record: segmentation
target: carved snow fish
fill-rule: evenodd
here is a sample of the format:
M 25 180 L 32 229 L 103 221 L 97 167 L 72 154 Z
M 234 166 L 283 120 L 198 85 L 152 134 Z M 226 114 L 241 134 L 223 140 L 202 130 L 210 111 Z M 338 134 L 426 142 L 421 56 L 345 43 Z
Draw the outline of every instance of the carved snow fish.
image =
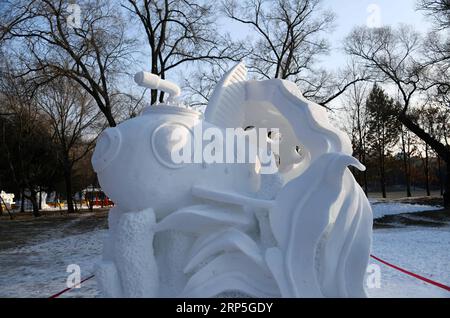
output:
M 367 198 L 346 166 L 351 165 L 362 170 L 363 166 L 353 157 L 351 143 L 347 136 L 330 124 L 324 108 L 304 98 L 294 83 L 277 79 L 261 81 L 247 80 L 247 70 L 241 62 L 228 72 L 217 85 L 204 113 L 172 104 L 180 91 L 175 85 L 147 73 L 139 73 L 135 79 L 139 84 L 164 90 L 171 94 L 167 104 L 146 107 L 141 115 L 106 130 L 98 140 L 92 162 L 103 190 L 117 205 L 109 213 L 109 229 L 102 260 L 95 269 L 98 282 L 104 297 L 211 297 L 225 295 L 263 297 L 366 297 L 363 284 L 370 251 L 372 227 L 372 213 Z M 201 126 L 201 130 L 235 128 L 279 128 L 278 152 L 270 155 L 279 157 L 277 174 L 262 174 L 257 163 L 210 163 L 203 161 L 195 163 L 178 163 L 173 161 L 174 149 L 187 140 L 191 140 L 195 130 Z

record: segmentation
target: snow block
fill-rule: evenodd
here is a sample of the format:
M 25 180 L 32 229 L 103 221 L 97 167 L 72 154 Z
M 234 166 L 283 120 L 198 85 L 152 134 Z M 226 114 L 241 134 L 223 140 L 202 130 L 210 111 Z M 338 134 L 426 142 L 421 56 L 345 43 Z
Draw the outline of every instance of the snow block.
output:
M 117 227 L 114 239 L 114 258 L 120 277 L 124 297 L 154 297 L 158 295 L 158 272 L 153 250 L 153 241 L 155 222 L 155 216 L 152 209 L 149 209 L 141 211 L 124 213 L 118 221 Z
M 98 286 L 102 293 L 102 297 L 109 298 L 116 298 L 123 297 L 122 292 L 122 288 L 120 284 L 119 273 L 118 275 L 117 269 L 115 265 L 112 261 L 101 261 L 96 264 L 94 270 L 96 279 Z

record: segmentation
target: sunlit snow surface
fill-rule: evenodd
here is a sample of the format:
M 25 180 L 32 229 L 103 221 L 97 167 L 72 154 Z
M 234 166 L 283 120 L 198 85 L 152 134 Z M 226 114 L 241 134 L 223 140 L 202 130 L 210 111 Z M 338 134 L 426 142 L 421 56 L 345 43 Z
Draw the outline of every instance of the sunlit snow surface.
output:
M 406 228 L 384 229 L 374 230 L 373 239 L 372 254 L 389 262 L 410 271 L 439 282 L 446 285 L 450 285 L 450 255 L 448 247 L 450 243 L 450 228 L 445 227 L 443 228 Z M 450 297 L 450 292 L 423 282 L 384 265 L 372 259 L 370 263 L 379 264 L 381 271 L 381 289 L 367 289 L 368 293 L 370 297 Z
M 23 247 L 0 250 L 0 297 L 46 297 L 66 288 L 66 280 L 69 275 L 66 271 L 68 264 L 78 264 L 81 269 L 81 277 L 88 277 L 93 271 L 93 264 L 100 258 L 103 240 L 107 230 L 97 230 L 88 233 L 51 240 L 43 243 L 27 245 Z M 373 231 L 373 254 L 387 261 L 444 284 L 450 285 L 450 254 L 447 249 L 450 244 L 450 228 L 427 228 L 409 227 L 405 228 L 379 229 Z M 388 267 L 371 259 L 370 263 L 379 265 L 381 270 L 381 288 L 366 289 L 370 297 L 450 297 L 450 292 L 420 281 Z M 437 207 L 400 203 L 378 203 L 373 205 L 375 217 L 384 215 L 418 211 L 433 210 Z M 94 278 L 85 283 L 79 288 L 66 293 L 61 297 L 99 297 Z
M 98 230 L 83 234 L 70 236 L 62 239 L 57 239 L 42 243 L 4 250 L 0 251 L 0 297 L 49 297 L 50 295 L 66 288 L 66 282 L 67 278 L 70 273 L 66 272 L 68 264 L 79 264 L 81 271 L 81 276 L 84 277 L 90 276 L 93 271 L 93 264 L 100 259 L 103 238 L 106 234 L 106 230 Z M 80 288 L 70 292 L 66 296 L 79 297 L 94 297 L 98 294 L 96 287 L 95 279 L 91 279 Z
M 379 218 L 386 215 L 417 212 L 430 211 L 440 210 L 443 208 L 439 206 L 423 205 L 418 204 L 400 203 L 391 203 L 375 202 L 371 200 L 372 205 L 372 209 L 374 218 Z

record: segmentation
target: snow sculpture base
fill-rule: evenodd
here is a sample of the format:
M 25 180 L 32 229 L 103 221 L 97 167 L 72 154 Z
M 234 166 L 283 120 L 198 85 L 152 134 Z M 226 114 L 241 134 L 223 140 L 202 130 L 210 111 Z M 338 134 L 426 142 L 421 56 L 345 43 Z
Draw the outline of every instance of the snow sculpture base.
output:
M 241 63 L 228 72 L 217 86 L 204 115 L 195 111 L 171 105 L 148 106 L 139 117 L 125 121 L 115 128 L 108 128 L 99 139 L 92 161 L 103 190 L 117 205 L 109 213 L 109 233 L 104 245 L 103 259 L 95 269 L 100 289 L 105 297 L 212 297 L 225 295 L 263 297 L 365 297 L 363 282 L 370 251 L 372 224 L 371 208 L 366 197 L 346 166 L 352 165 L 359 169 L 365 169 L 351 154 L 352 150 L 347 136 L 329 124 L 325 110 L 304 98 L 293 83 L 281 80 L 247 81 L 245 66 Z M 211 128 L 222 130 L 235 127 L 279 128 L 282 137 L 277 155 L 280 159 L 277 174 L 263 174 L 254 163 L 177 163 L 173 161 L 173 152 L 181 141 L 191 140 L 195 131 L 203 132 Z M 175 85 L 141 73 L 137 80 L 142 84 L 147 78 L 151 85 L 179 93 Z

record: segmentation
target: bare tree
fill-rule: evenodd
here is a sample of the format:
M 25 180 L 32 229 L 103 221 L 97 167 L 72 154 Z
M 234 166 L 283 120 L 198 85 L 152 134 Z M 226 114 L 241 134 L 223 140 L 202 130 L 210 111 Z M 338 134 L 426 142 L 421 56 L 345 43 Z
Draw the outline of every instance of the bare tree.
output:
M 420 110 L 418 120 L 421 126 L 431 135 L 435 137 L 436 133 L 436 121 L 438 112 L 439 111 L 431 107 L 427 107 L 427 105 L 423 105 Z M 425 181 L 425 187 L 427 196 L 430 196 L 430 171 L 429 166 L 430 166 L 429 162 L 430 152 L 429 147 L 425 142 L 424 144 L 423 151 L 420 152 L 422 159 L 424 171 Z
M 424 104 L 418 112 L 418 119 L 421 125 L 429 134 L 433 136 L 437 139 L 442 140 L 446 143 L 446 129 L 449 123 L 446 117 L 448 111 L 446 109 L 442 110 L 438 105 L 434 104 Z M 425 155 L 422 158 L 424 164 L 424 168 L 426 185 L 427 194 L 429 195 L 430 170 L 429 167 L 430 165 L 429 160 L 432 154 L 428 146 L 429 145 L 424 144 L 422 153 Z M 441 164 L 439 155 L 436 154 L 437 159 L 438 163 L 439 178 L 440 186 L 443 186 L 441 178 Z
M 128 0 L 128 4 L 122 6 L 131 13 L 133 18 L 137 18 L 144 29 L 151 53 L 151 72 L 159 75 L 164 79 L 169 71 L 184 66 L 183 70 L 187 72 L 187 62 L 210 62 L 220 60 L 230 60 L 237 61 L 244 57 L 243 47 L 241 43 L 234 43 L 227 34 L 221 35 L 217 28 L 217 12 L 215 4 L 203 2 L 183 0 L 158 0 L 154 1 L 146 0 Z M 151 91 L 151 103 L 162 102 L 164 98 L 164 93 L 160 91 L 159 98 L 155 89 Z
M 450 35 L 449 31 L 450 27 L 450 0 L 418 0 L 417 9 L 422 11 L 433 21 L 434 29 L 429 32 L 424 42 L 423 53 L 426 58 L 426 63 L 428 67 L 424 89 L 432 93 L 427 96 L 444 105 L 450 106 Z
M 115 102 L 110 97 L 117 89 L 112 79 L 125 67 L 130 59 L 129 54 L 133 42 L 125 37 L 126 26 L 118 11 L 114 8 L 114 4 L 104 0 L 89 0 L 79 1 L 80 15 L 75 22 L 70 20 L 69 14 L 74 11 L 67 6 L 74 5 L 62 0 L 50 0 L 26 1 L 18 0 L 4 3 L 5 11 L 14 13 L 3 19 L 1 28 L 2 38 L 15 42 L 11 47 L 15 49 L 17 59 L 21 61 L 23 70 L 22 75 L 34 75 L 33 80 L 43 84 L 56 78 L 61 77 L 69 78 L 85 89 L 92 97 L 111 127 L 116 125 L 112 109 Z
M 437 103 L 446 107 L 450 107 L 450 38 L 449 29 L 445 31 L 430 31 L 427 35 L 425 39 L 422 51 L 425 58 L 423 63 L 426 65 L 426 72 L 424 72 L 424 78 L 420 88 L 426 92 L 428 99 L 432 100 Z
M 22 207 L 26 198 L 31 202 L 34 216 L 39 216 L 39 206 L 37 198 L 38 188 L 46 188 L 52 185 L 59 176 L 56 168 L 56 157 L 47 120 L 38 110 L 35 97 L 30 95 L 28 91 L 29 86 L 24 78 L 19 78 L 5 71 L 1 71 L 0 94 L 2 98 L 0 112 L 11 116 L 0 116 L 0 161 L 0 173 L 3 183 L 8 181 L 16 193 L 21 193 Z
M 273 1 L 261 0 L 247 0 L 243 1 L 227 0 L 224 3 L 224 11 L 227 17 L 251 28 L 258 36 L 254 42 L 252 52 L 249 56 L 249 69 L 259 77 L 268 79 L 272 78 L 289 79 L 300 85 L 304 96 L 313 99 L 322 105 L 326 105 L 339 96 L 354 83 L 364 79 L 349 76 L 354 74 L 350 72 L 334 75 L 317 67 L 317 61 L 318 57 L 325 55 L 329 52 L 329 44 L 326 40 L 327 34 L 332 30 L 335 17 L 332 12 L 322 10 L 320 6 L 322 0 L 277 0 Z
M 351 124 L 344 127 L 352 138 L 352 142 L 354 150 L 354 155 L 358 157 L 359 161 L 365 165 L 367 165 L 367 150 L 368 128 L 368 114 L 365 106 L 365 102 L 368 94 L 368 83 L 364 82 L 359 82 L 352 85 L 343 96 L 344 112 L 346 116 L 346 122 Z M 362 172 L 362 183 L 365 193 L 368 194 L 368 188 L 367 169 Z M 358 175 L 356 168 L 353 172 Z
M 411 188 L 411 158 L 417 150 L 416 143 L 413 133 L 409 130 L 403 125 L 401 125 L 401 145 L 403 161 L 403 167 L 405 178 L 406 189 L 406 193 L 407 197 L 412 197 Z M 409 115 L 412 120 L 416 122 L 419 113 L 414 110 L 412 113 L 411 110 Z
M 420 10 L 425 11 L 427 15 L 431 17 L 437 29 L 441 29 L 442 30 L 450 27 L 450 0 L 418 0 L 417 7 Z
M 450 35 L 448 31 L 450 28 L 450 1 L 446 0 L 419 0 L 417 6 L 418 10 L 424 11 L 433 23 L 434 29 L 429 32 L 425 40 L 423 52 L 427 59 L 429 66 L 424 86 L 429 100 L 439 105 L 450 107 Z M 449 110 L 441 110 L 438 120 L 441 124 L 438 135 L 445 140 L 445 144 L 449 149 L 446 130 L 448 123 L 448 118 L 445 113 Z M 441 159 L 440 155 L 436 153 L 438 163 L 439 179 L 442 194 L 443 187 L 441 165 Z M 450 177 L 447 167 L 447 185 Z M 447 160 L 447 166 L 449 165 Z
M 437 133 L 439 137 L 443 141 L 446 146 L 450 148 L 449 141 L 448 141 L 450 129 L 450 108 L 440 108 L 437 117 Z M 441 157 L 435 152 L 437 158 L 438 164 L 438 172 L 439 176 L 440 192 L 442 196 L 444 193 L 444 177 L 442 169 Z
M 323 37 L 327 31 L 332 30 L 332 24 L 335 18 L 331 12 L 319 11 L 320 0 L 289 1 L 285 0 L 270 1 L 258 0 L 248 0 L 242 1 L 230 0 L 225 2 L 224 9 L 227 16 L 233 20 L 249 26 L 258 33 L 259 37 L 256 41 L 254 50 L 249 58 L 251 69 L 262 77 L 286 79 L 292 77 L 302 77 L 306 71 L 311 69 L 318 55 L 326 54 L 329 50 L 329 45 Z
M 420 90 L 421 82 L 425 77 L 429 64 L 421 61 L 420 53 L 422 43 L 419 34 L 409 27 L 403 26 L 395 30 L 389 27 L 368 29 L 367 27 L 359 27 L 353 30 L 351 34 L 346 38 L 345 45 L 346 51 L 351 55 L 360 59 L 361 63 L 376 76 L 381 80 L 385 80 L 395 85 L 400 93 L 402 110 L 397 115 L 398 120 L 421 139 L 440 156 L 446 163 L 450 163 L 450 149 L 440 140 L 432 136 L 422 127 L 411 119 L 409 115 L 412 99 L 420 94 Z M 444 196 L 444 202 L 445 206 L 450 206 L 450 178 L 447 178 L 446 189 Z M 447 172 L 450 176 L 450 164 L 447 164 Z
M 40 90 L 38 97 L 38 104 L 40 109 L 48 116 L 57 149 L 59 163 L 64 175 L 68 212 L 74 212 L 73 197 L 73 186 L 72 182 L 74 165 L 92 151 L 98 132 L 94 128 L 93 124 L 97 121 L 100 113 L 89 95 L 80 87 L 72 83 L 67 79 L 52 82 Z
M 186 101 L 191 107 L 201 109 L 205 107 L 208 103 L 208 101 L 213 92 L 216 85 L 227 71 L 230 69 L 231 65 L 223 61 L 221 62 L 210 63 L 207 67 L 199 67 L 188 76 L 184 76 L 183 91 L 188 93 Z

